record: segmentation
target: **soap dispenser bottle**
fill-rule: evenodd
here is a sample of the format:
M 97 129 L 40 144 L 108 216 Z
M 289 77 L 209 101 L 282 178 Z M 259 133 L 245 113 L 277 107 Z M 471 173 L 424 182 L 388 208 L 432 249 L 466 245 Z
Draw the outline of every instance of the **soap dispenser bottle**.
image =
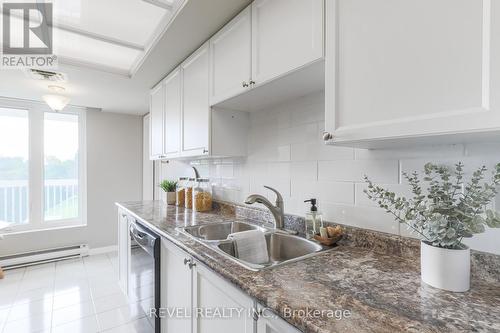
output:
M 316 206 L 316 199 L 312 198 L 303 202 L 309 202 L 311 205 L 305 216 L 305 228 L 306 238 L 313 239 L 315 235 L 320 235 L 320 230 L 323 226 L 322 214 L 318 210 Z

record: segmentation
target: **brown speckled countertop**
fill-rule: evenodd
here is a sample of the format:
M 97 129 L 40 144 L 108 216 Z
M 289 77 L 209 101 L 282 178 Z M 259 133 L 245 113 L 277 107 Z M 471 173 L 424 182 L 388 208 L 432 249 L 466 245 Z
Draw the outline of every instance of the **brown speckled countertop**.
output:
M 500 283 L 472 278 L 471 291 L 464 293 L 452 293 L 429 287 L 421 282 L 418 265 L 414 260 L 407 260 L 401 257 L 383 254 L 352 246 L 340 246 L 319 255 L 279 267 L 258 272 L 249 271 L 179 232 L 175 227 L 226 221 L 234 221 L 235 217 L 212 213 L 192 213 L 181 208 L 167 206 L 160 202 L 145 201 L 121 203 L 116 204 L 174 243 L 261 303 L 283 317 L 284 310 L 348 310 L 351 316 L 339 320 L 331 316 L 297 316 L 283 318 L 303 332 L 452 332 L 500 332 Z

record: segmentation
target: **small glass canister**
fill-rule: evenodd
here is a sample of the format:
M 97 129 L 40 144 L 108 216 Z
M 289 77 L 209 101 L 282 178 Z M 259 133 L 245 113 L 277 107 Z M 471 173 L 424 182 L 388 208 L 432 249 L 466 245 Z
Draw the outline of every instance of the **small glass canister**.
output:
M 188 179 L 187 177 L 180 177 L 177 185 L 176 192 L 176 206 L 181 207 L 185 207 L 186 190 L 185 186 Z
M 192 202 L 193 204 L 193 188 L 195 185 L 195 178 L 188 178 L 187 182 L 186 180 L 185 191 L 185 208 L 188 209 L 192 209 L 193 207 Z
M 193 209 L 198 212 L 206 212 L 212 210 L 212 188 L 209 179 L 203 178 L 199 178 L 196 180 L 196 184 L 193 190 Z

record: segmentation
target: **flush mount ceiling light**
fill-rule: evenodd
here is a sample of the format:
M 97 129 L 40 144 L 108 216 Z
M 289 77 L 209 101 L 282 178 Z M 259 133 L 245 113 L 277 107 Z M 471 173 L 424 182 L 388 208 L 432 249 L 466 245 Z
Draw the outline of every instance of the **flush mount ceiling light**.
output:
M 43 99 L 48 105 L 51 109 L 57 112 L 62 111 L 67 104 L 68 104 L 70 100 L 71 99 L 67 97 L 62 95 L 57 95 L 64 92 L 65 88 L 58 86 L 57 86 L 52 85 L 48 87 L 50 91 L 58 94 L 53 94 L 43 95 L 42 97 Z

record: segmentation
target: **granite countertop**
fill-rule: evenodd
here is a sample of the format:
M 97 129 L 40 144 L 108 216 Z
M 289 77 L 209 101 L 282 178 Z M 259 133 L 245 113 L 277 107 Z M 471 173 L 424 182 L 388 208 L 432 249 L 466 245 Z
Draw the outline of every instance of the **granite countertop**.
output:
M 234 221 L 235 217 L 214 213 L 195 213 L 154 201 L 117 203 L 117 205 L 171 241 L 258 301 L 262 305 L 269 308 L 303 332 L 402 332 L 500 332 L 500 283 L 472 278 L 471 291 L 464 293 L 452 293 L 430 287 L 421 282 L 418 264 L 413 260 L 407 260 L 402 257 L 387 255 L 352 246 L 339 246 L 331 250 L 303 260 L 260 272 L 249 271 L 239 265 L 177 231 L 175 227 L 226 221 Z M 336 310 L 337 316 L 324 312 L 322 316 L 314 316 L 313 310 Z M 298 315 L 288 317 L 291 309 Z M 310 311 L 307 316 L 298 310 Z

